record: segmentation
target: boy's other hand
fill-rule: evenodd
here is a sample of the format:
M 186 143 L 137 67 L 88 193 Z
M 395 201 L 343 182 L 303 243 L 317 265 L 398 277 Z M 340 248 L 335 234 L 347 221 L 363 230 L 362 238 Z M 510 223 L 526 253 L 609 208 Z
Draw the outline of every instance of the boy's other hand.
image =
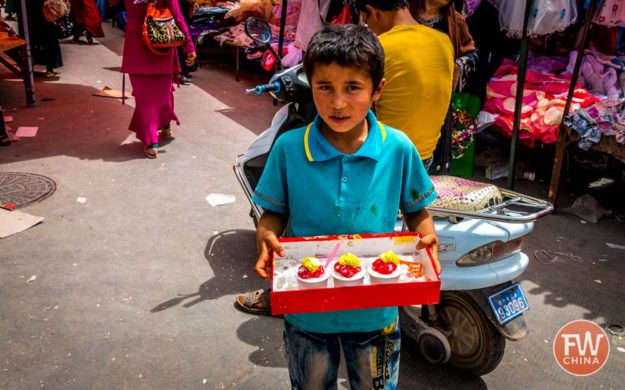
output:
M 272 251 L 277 253 L 281 256 L 285 256 L 284 250 L 275 233 L 271 231 L 266 231 L 263 235 L 258 237 L 258 251 L 259 255 L 255 267 L 256 273 L 262 278 L 267 279 L 271 278 L 271 255 Z
M 434 262 L 436 268 L 437 274 L 440 274 L 442 270 L 439 260 L 438 251 L 438 237 L 434 234 L 426 234 L 421 237 L 419 242 L 417 245 L 417 249 L 422 249 L 429 246 Z

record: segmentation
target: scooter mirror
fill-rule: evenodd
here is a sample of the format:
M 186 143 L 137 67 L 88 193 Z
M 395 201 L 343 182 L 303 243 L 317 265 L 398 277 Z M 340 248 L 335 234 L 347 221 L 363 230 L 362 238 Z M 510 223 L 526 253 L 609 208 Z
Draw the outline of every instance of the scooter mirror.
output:
M 251 39 L 258 43 L 262 45 L 267 45 L 270 41 L 272 34 L 271 28 L 267 22 L 261 19 L 254 17 L 249 17 L 245 22 L 244 26 L 245 32 Z

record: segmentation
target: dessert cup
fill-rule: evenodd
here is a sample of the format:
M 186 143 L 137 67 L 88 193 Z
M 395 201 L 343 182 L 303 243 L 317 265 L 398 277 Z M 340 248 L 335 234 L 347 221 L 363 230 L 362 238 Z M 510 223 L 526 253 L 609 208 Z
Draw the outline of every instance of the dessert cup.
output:
M 366 272 L 364 268 L 361 265 L 361 270 L 349 278 L 344 276 L 340 273 L 336 271 L 334 267 L 339 261 L 334 261 L 330 267 L 335 287 L 346 286 L 362 285 L 364 281 L 364 276 Z

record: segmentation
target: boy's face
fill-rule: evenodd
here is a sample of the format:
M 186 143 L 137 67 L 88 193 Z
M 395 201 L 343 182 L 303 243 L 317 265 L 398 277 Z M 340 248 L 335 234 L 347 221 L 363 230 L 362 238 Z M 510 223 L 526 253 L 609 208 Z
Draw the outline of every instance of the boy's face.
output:
M 327 65 L 319 64 L 315 66 L 311 79 L 313 98 L 318 112 L 328 129 L 336 133 L 347 133 L 353 131 L 357 132 L 363 129 L 366 116 L 373 103 L 379 99 L 384 84 L 384 80 L 374 89 L 370 75 L 366 70 L 354 67 L 344 67 L 334 63 Z

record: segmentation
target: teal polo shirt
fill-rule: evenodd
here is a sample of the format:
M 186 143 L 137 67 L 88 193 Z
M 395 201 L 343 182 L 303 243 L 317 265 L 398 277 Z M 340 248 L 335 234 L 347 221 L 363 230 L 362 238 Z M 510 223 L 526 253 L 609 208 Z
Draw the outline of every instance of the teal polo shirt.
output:
M 404 133 L 379 123 L 370 110 L 367 116 L 370 131 L 363 145 L 354 154 L 344 154 L 332 146 L 320 130 L 321 120 L 319 116 L 308 126 L 288 131 L 277 139 L 271 152 L 261 178 L 253 196 L 253 201 L 264 209 L 288 215 L 290 222 L 285 236 L 308 236 L 338 234 L 352 234 L 393 232 L 398 210 L 405 212 L 417 212 L 435 200 L 437 194 L 414 145 Z M 397 318 L 397 307 L 285 315 L 285 319 L 298 328 L 315 333 L 365 332 L 382 329 Z

